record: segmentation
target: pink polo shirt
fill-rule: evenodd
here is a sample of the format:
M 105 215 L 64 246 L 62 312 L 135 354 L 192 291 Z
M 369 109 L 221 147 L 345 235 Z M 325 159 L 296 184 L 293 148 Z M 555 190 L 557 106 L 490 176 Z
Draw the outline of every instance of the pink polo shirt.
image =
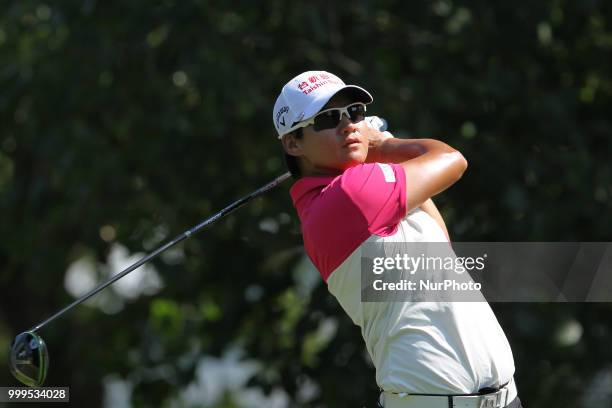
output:
M 396 164 L 363 164 L 348 169 L 342 174 L 338 176 L 305 177 L 298 180 L 289 190 L 302 223 L 302 232 L 306 251 L 325 281 L 334 270 L 361 244 L 373 234 L 380 236 L 388 236 L 396 233 L 400 220 L 406 216 L 406 184 L 403 168 Z
M 334 177 L 303 177 L 291 187 L 290 192 L 301 222 L 306 252 L 326 282 L 329 291 L 337 300 L 356 325 L 360 327 L 368 351 L 376 370 L 376 382 L 382 390 L 399 393 L 420 393 L 455 394 L 474 393 L 484 387 L 497 387 L 512 380 L 514 369 L 512 352 L 502 329 L 484 297 L 478 302 L 415 302 L 403 301 L 381 302 L 361 302 L 361 264 L 362 250 L 366 244 L 384 245 L 388 251 L 409 252 L 413 242 L 448 242 L 445 234 L 433 218 L 419 208 L 406 212 L 407 181 L 402 165 L 374 163 L 355 166 Z

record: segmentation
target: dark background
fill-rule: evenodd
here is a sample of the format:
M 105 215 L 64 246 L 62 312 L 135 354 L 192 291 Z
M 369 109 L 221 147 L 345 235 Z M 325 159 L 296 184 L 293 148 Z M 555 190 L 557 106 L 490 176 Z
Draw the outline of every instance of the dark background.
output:
M 603 1 L 371 1 L 333 2 L 94 1 L 37 2 L 0 2 L 0 350 L 8 350 L 11 339 L 74 299 L 65 288 L 66 272 L 75 261 L 89 262 L 96 282 L 108 277 L 110 255 L 119 244 L 131 254 L 146 252 L 285 171 L 271 118 L 272 105 L 285 81 L 307 69 L 325 69 L 371 91 L 375 99 L 368 112 L 385 117 L 396 136 L 438 138 L 461 150 L 470 163 L 463 180 L 435 199 L 455 241 L 609 241 L 612 228 L 612 121 L 612 3 Z M 304 258 L 297 218 L 287 192 L 289 182 L 181 245 L 180 250 L 153 263 L 164 288 L 126 298 L 115 286 L 42 331 L 52 358 L 46 386 L 70 386 L 73 406 L 122 406 L 121 399 L 135 406 L 268 406 L 373 407 L 378 392 L 358 327 L 353 326 Z M 519 392 L 525 407 L 612 407 L 612 306 L 608 304 L 529 304 L 492 304 L 513 348 Z M 7 352 L 0 352 L 0 386 L 17 386 L 7 367 Z

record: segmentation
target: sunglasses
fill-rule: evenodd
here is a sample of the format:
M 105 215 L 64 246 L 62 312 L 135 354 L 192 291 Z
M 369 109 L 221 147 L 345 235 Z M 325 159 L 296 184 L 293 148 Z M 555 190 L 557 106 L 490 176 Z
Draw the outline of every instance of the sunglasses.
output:
M 340 122 L 344 114 L 349 118 L 351 122 L 356 123 L 365 119 L 366 105 L 360 102 L 358 102 L 342 107 L 325 109 L 313 117 L 302 122 L 301 122 L 299 127 L 305 127 L 313 124 L 314 131 L 319 131 L 336 128 Z

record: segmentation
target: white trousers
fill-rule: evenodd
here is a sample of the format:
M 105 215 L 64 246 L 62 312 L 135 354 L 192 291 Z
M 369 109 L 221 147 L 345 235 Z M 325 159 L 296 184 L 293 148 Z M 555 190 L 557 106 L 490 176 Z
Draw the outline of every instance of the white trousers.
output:
M 484 395 L 470 396 L 455 396 L 451 397 L 443 396 L 427 396 L 402 394 L 387 392 L 383 392 L 383 406 L 386 408 L 486 408 L 501 408 L 505 407 L 513 401 L 517 396 L 517 390 L 513 378 L 506 386 L 496 392 Z M 452 398 L 452 403 L 449 402 L 449 398 Z

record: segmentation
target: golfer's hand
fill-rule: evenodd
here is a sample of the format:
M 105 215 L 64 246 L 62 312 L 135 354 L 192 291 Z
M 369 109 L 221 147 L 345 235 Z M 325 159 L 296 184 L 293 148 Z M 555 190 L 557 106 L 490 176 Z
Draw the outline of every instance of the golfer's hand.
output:
M 382 157 L 380 153 L 380 149 L 383 142 L 388 139 L 393 138 L 391 134 L 387 132 L 383 133 L 368 126 L 363 121 L 358 124 L 358 131 L 367 137 L 369 149 L 366 159 L 367 163 L 377 162 L 381 162 Z

